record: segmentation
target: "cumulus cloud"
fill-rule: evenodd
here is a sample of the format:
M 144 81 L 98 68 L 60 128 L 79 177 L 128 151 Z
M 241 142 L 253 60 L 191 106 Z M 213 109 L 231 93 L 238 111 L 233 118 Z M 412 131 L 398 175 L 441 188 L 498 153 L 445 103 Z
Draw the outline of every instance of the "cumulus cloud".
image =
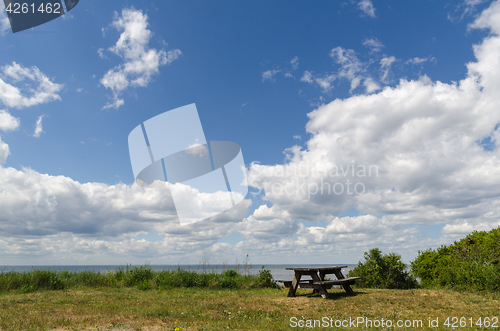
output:
M 18 130 L 20 124 L 20 120 L 17 118 L 13 116 L 6 110 L 0 110 L 0 130 L 7 132 L 8 131 Z
M 35 129 L 33 135 L 33 137 L 38 138 L 40 137 L 41 133 L 43 133 L 42 118 L 43 120 L 44 115 L 42 115 L 38 117 L 35 125 Z
M 20 120 L 10 115 L 8 111 L 4 110 L 0 110 L 0 130 L 5 132 L 10 131 L 17 130 L 20 124 Z M 0 165 L 6 162 L 7 158 L 10 154 L 10 149 L 7 143 L 3 142 L 0 136 Z
M 378 83 L 371 78 L 369 77 L 364 80 L 363 84 L 365 87 L 367 93 L 369 94 L 374 92 L 380 89 L 381 88 Z
M 186 233 L 192 232 L 193 226 L 180 227 L 168 184 L 158 183 L 154 187 L 144 188 L 136 184 L 130 185 L 121 184 L 111 185 L 100 183 L 80 183 L 67 177 L 45 175 L 27 168 L 20 170 L 0 167 L 0 185 L 3 189 L 0 193 L 0 209 L 7 211 L 0 216 L 1 232 L 10 235 L 44 235 L 62 232 L 91 235 L 95 237 L 117 237 L 130 233 L 154 230 L 163 233 L 173 232 Z M 249 203 L 245 202 L 230 213 L 221 214 L 213 221 L 222 224 L 236 222 L 231 218 L 241 216 L 241 211 L 245 213 Z M 195 224 L 203 229 L 203 222 Z M 210 233 L 217 234 L 215 229 Z
M 36 67 L 27 68 L 13 61 L 12 65 L 6 65 L 0 68 L 0 101 L 8 107 L 23 108 L 37 105 L 61 99 L 58 93 L 64 86 L 60 84 L 57 84 L 52 81 Z M 11 84 L 16 84 L 23 85 L 23 89 L 29 93 L 25 95 L 20 88 Z M 5 81 L 10 81 L 11 83 Z
M 2 141 L 1 136 L 0 137 L 0 164 L 4 164 L 6 162 L 7 158 L 10 154 L 10 150 L 8 144 Z
M 129 87 L 145 87 L 150 83 L 152 76 L 159 73 L 159 67 L 165 65 L 169 64 L 176 60 L 183 53 L 178 49 L 167 51 L 149 48 L 149 43 L 152 33 L 148 28 L 148 16 L 141 11 L 131 8 L 127 9 L 123 9 L 121 15 L 115 12 L 115 16 L 111 26 L 122 33 L 115 45 L 109 48 L 109 51 L 119 56 L 123 59 L 123 63 L 109 70 L 103 77 L 100 82 L 104 87 L 109 88 L 113 91 L 113 102 L 105 105 L 104 108 L 118 108 L 124 104 L 124 100 L 120 98 L 121 93 Z
M 376 16 L 375 12 L 376 10 L 373 5 L 373 3 L 369 0 L 362 0 L 358 2 L 358 9 L 362 11 L 364 15 L 369 16 L 373 18 L 377 17 Z
M 319 245 L 346 240 L 352 245 L 360 247 L 398 245 L 398 250 L 414 247 L 422 248 L 421 240 L 433 246 L 474 229 L 486 230 L 500 225 L 500 154 L 497 144 L 500 134 L 500 100 L 497 92 L 500 87 L 500 18 L 500 2 L 496 1 L 471 24 L 471 28 L 490 29 L 491 34 L 474 47 L 475 61 L 467 64 L 467 75 L 457 83 L 445 83 L 423 76 L 415 80 L 401 79 L 395 87 L 386 86 L 381 91 L 368 95 L 357 95 L 322 105 L 310 113 L 306 129 L 311 136 L 304 147 L 294 146 L 286 150 L 286 163 L 276 165 L 252 164 L 249 168 L 249 184 L 260 192 L 271 207 L 256 211 L 247 221 L 252 225 L 264 214 L 279 228 L 291 220 L 325 222 L 325 225 L 301 228 L 293 227 L 296 238 L 287 237 L 271 247 L 277 251 L 284 247 Z M 342 67 L 340 71 L 348 80 L 363 77 L 363 67 L 352 52 L 337 48 L 332 51 L 332 56 Z M 420 224 L 443 225 L 443 236 L 435 240 L 423 240 Z M 354 205 L 363 215 L 352 218 L 338 218 L 339 214 L 347 210 Z M 392 57 L 385 57 L 381 63 L 381 70 L 387 70 L 396 60 Z M 306 82 L 314 83 L 315 76 L 309 72 L 301 79 Z M 486 139 L 490 142 L 488 148 L 483 143 Z

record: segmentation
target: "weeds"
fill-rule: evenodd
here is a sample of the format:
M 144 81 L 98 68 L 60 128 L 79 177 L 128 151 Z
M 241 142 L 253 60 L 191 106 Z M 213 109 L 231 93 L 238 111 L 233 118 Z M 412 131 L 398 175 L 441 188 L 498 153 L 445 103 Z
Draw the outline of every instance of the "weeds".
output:
M 86 271 L 77 272 L 44 270 L 33 270 L 29 272 L 12 272 L 0 273 L 0 291 L 16 291 L 20 293 L 29 293 L 39 290 L 59 290 L 77 287 L 108 287 L 117 288 L 136 287 L 141 290 L 172 288 L 189 288 L 193 287 L 202 288 L 273 288 L 277 286 L 269 270 L 261 270 L 258 275 L 248 275 L 247 266 L 240 272 L 234 269 L 225 269 L 223 273 L 211 272 L 197 272 L 180 269 L 173 271 L 169 270 L 153 271 L 149 265 L 134 267 L 127 265 L 115 271 L 106 272 Z

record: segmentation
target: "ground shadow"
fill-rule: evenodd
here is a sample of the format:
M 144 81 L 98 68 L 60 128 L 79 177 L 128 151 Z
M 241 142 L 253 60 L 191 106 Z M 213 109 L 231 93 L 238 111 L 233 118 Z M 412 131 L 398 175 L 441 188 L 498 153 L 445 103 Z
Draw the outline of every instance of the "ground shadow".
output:
M 328 292 L 328 296 L 327 300 L 334 300 L 351 297 L 359 295 L 364 295 L 369 293 L 361 291 L 358 290 L 353 293 L 341 292 Z M 316 298 L 323 299 L 320 293 L 302 293 L 298 294 L 296 293 L 295 297 L 303 297 Z

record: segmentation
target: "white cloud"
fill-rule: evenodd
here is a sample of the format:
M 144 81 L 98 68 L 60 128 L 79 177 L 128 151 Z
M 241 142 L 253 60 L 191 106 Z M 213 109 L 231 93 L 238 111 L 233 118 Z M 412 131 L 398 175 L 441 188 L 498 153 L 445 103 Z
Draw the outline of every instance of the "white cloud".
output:
M 297 70 L 299 65 L 299 60 L 298 56 L 295 56 L 290 62 L 291 65 L 293 70 Z
M 300 80 L 300 81 L 305 82 L 312 84 L 313 82 L 313 76 L 311 72 L 309 71 L 304 71 L 304 73 Z
M 363 73 L 366 71 L 365 66 L 357 57 L 355 51 L 351 49 L 345 49 L 341 47 L 336 47 L 330 52 L 330 56 L 333 58 L 336 63 L 340 65 L 340 68 L 338 73 L 338 77 L 348 79 L 351 83 L 351 92 L 358 87 L 363 77 Z
M 33 137 L 38 138 L 40 137 L 41 133 L 45 132 L 43 131 L 42 120 L 45 115 L 40 115 L 42 116 L 39 116 L 36 122 L 35 129 L 33 135 Z
M 121 184 L 111 185 L 100 183 L 88 183 L 82 184 L 67 177 L 44 175 L 30 169 L 19 170 L 0 167 L 0 209 L 5 211 L 0 217 L 0 236 L 45 236 L 64 232 L 104 239 L 113 237 L 124 238 L 143 232 L 153 231 L 171 236 L 186 236 L 185 240 L 215 240 L 220 236 L 228 235 L 228 230 L 234 228 L 247 212 L 250 201 L 244 201 L 229 211 L 211 219 L 188 226 L 181 227 L 178 222 L 169 186 L 161 183 L 155 184 L 155 188 L 144 188 L 136 184 L 130 185 Z M 213 204 L 209 200 L 202 203 Z
M 334 88 L 333 87 L 332 84 L 335 80 L 337 78 L 336 75 L 332 74 L 321 77 L 318 76 L 314 78 L 315 82 L 326 92 L 327 92 Z
M 363 84 L 365 87 L 367 93 L 369 94 L 374 92 L 380 89 L 380 86 L 371 78 L 366 78 L 363 83 Z
M 297 70 L 299 65 L 299 61 L 298 56 L 296 56 L 288 63 L 286 63 L 291 65 L 291 69 L 279 69 L 279 66 L 277 69 L 267 70 L 262 72 L 261 74 L 262 78 L 262 82 L 264 82 L 268 80 L 274 83 L 276 74 L 281 73 L 282 73 L 285 78 L 295 78 L 292 73 L 293 71 Z
M 268 70 L 263 72 L 262 73 L 262 82 L 263 82 L 267 80 L 274 81 L 274 76 L 282 70 Z
M 11 31 L 9 17 L 8 18 L 6 11 L 5 13 L 5 8 L 1 9 L 0 10 L 0 36 L 4 36 Z
M 368 39 L 368 38 L 363 41 L 362 45 L 371 49 L 371 53 L 380 52 L 382 48 L 386 47 L 376 38 L 372 38 Z
M 428 61 L 435 62 L 436 62 L 436 58 L 434 57 L 429 56 L 424 58 L 416 57 L 409 59 L 404 63 L 407 64 L 418 65 L 426 62 Z
M 97 51 L 98 54 L 100 58 L 105 58 L 105 56 L 103 52 L 104 52 L 104 49 L 103 48 L 99 48 Z
M 496 1 L 478 17 L 471 27 L 489 29 L 493 33 L 473 48 L 477 62 L 467 63 L 467 75 L 456 84 L 430 80 L 426 75 L 411 81 L 403 79 L 394 87 L 387 86 L 377 93 L 369 95 L 357 95 L 322 105 L 310 113 L 306 129 L 311 136 L 305 147 L 293 146 L 285 151 L 287 159 L 284 164 L 272 165 L 252 164 L 249 169 L 248 182 L 253 188 L 265 193 L 263 199 L 272 206 L 256 210 L 248 220 L 248 224 L 263 227 L 257 221 L 265 215 L 273 224 L 265 226 L 289 230 L 282 240 L 273 238 L 273 245 L 261 236 L 250 240 L 255 246 L 260 239 L 272 252 L 306 246 L 311 255 L 315 248 L 324 249 L 335 242 L 348 241 L 353 250 L 366 249 L 373 247 L 396 247 L 397 252 L 420 249 L 426 245 L 439 245 L 474 229 L 487 230 L 500 225 L 500 150 L 497 146 L 500 136 L 498 126 L 500 120 L 498 91 L 500 87 L 500 2 Z M 332 51 L 345 77 L 365 79 L 363 68 L 353 53 L 338 47 Z M 434 240 L 426 240 L 419 224 L 443 225 L 443 236 Z M 353 205 L 364 215 L 353 218 L 338 218 L 339 214 L 347 210 Z M 325 225 L 307 227 L 294 226 L 290 220 L 325 222 Z M 396 59 L 387 56 L 381 63 L 381 69 L 388 69 Z M 316 77 L 307 71 L 301 80 L 313 84 Z M 366 170 L 371 164 L 378 175 L 367 175 Z M 489 137 L 491 146 L 487 149 L 480 143 Z M 360 193 L 354 192 L 357 183 Z
M 459 2 L 455 7 L 454 13 L 448 13 L 448 19 L 452 21 L 461 20 L 467 16 L 471 15 L 472 14 L 476 11 L 476 7 L 481 4 L 487 1 L 488 0 L 464 0 L 460 2 Z
M 1 36 L 5 36 L 11 29 L 10 22 L 4 8 L 2 9 L 0 9 L 0 34 Z
M 0 130 L 7 132 L 8 131 L 18 130 L 20 124 L 20 120 L 10 115 L 8 111 L 4 110 L 0 110 Z M 10 154 L 10 150 L 9 145 L 2 141 L 0 136 L 0 165 L 5 163 L 7 159 Z
M 5 131 L 11 131 L 16 130 L 18 129 L 20 124 L 20 120 L 17 118 L 11 115 L 10 114 L 7 110 L 0 110 L 0 130 Z
M 8 107 L 23 108 L 45 103 L 61 99 L 58 93 L 63 87 L 63 85 L 54 83 L 36 67 L 27 68 L 13 61 L 12 65 L 6 65 L 1 68 L 2 75 L 0 75 L 0 101 Z M 22 83 L 23 88 L 28 91 L 31 95 L 24 95 L 20 88 L 6 82 L 5 80 L 12 81 L 13 84 Z M 32 85 L 36 82 L 37 86 Z
M 362 0 L 358 2 L 358 7 L 364 14 L 373 18 L 377 17 L 376 16 L 375 12 L 376 10 L 370 0 Z
M 118 108 L 124 104 L 124 100 L 120 98 L 121 93 L 129 87 L 146 87 L 151 80 L 152 76 L 159 73 L 160 66 L 169 64 L 175 60 L 183 53 L 178 49 L 172 50 L 168 52 L 161 50 L 159 51 L 148 46 L 152 33 L 148 28 L 148 16 L 141 11 L 132 9 L 123 9 L 121 16 L 116 12 L 112 26 L 122 32 L 116 44 L 108 49 L 125 60 L 122 64 L 109 70 L 100 81 L 103 86 L 110 88 L 113 92 L 113 102 L 105 105 L 104 108 Z
M 393 56 L 389 56 L 391 57 L 385 57 L 381 59 L 380 63 L 381 67 L 380 69 L 382 73 L 381 78 L 380 80 L 383 82 L 387 82 L 388 80 L 388 76 L 392 65 L 396 60 L 397 59 Z
M 377 84 L 367 73 L 366 69 L 368 65 L 359 60 L 354 50 L 350 49 L 345 49 L 341 47 L 336 47 L 331 50 L 330 55 L 334 61 L 334 64 L 338 65 L 340 69 L 335 73 L 328 73 L 321 75 L 316 75 L 311 72 L 306 70 L 300 80 L 300 81 L 315 85 L 316 84 L 323 89 L 324 92 L 328 92 L 334 88 L 333 83 L 335 80 L 344 78 L 348 80 L 351 86 L 350 91 L 354 91 L 362 82 L 364 80 L 369 79 L 363 84 L 367 89 L 368 93 L 371 93 Z
M 10 154 L 10 150 L 8 144 L 2 141 L 1 136 L 0 138 L 0 165 L 5 163 L 7 159 L 7 158 Z

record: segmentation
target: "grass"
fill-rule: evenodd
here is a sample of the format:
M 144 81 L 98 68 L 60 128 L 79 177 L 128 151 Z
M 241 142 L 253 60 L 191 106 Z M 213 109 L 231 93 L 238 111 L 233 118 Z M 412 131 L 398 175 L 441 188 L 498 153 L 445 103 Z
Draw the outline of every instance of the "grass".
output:
M 496 293 L 472 293 L 441 289 L 393 290 L 356 289 L 356 295 L 349 295 L 340 289 L 330 290 L 331 298 L 326 300 L 316 295 L 311 295 L 311 290 L 298 290 L 298 297 L 288 298 L 286 289 L 266 288 L 169 288 L 144 291 L 136 287 L 77 287 L 69 289 L 54 291 L 49 290 L 21 293 L 17 290 L 0 293 L 0 330 L 111 330 L 116 329 L 139 330 L 187 330 L 283 330 L 300 329 L 290 327 L 290 318 L 306 319 L 319 319 L 326 317 L 340 320 L 359 317 L 366 317 L 371 319 L 422 320 L 427 329 L 428 318 L 439 318 L 440 327 L 433 330 L 451 330 L 443 324 L 447 317 L 473 317 L 475 321 L 480 317 L 500 317 L 500 295 Z M 380 330 L 383 328 L 371 328 L 357 327 L 348 330 Z M 309 330 L 324 330 L 329 328 L 305 328 Z M 479 329 L 466 327 L 462 330 Z M 403 328 L 410 331 L 414 328 Z
M 156 289 L 166 289 L 174 287 L 243 288 L 277 287 L 269 270 L 261 269 L 257 275 L 249 275 L 248 270 L 241 272 L 231 269 L 227 269 L 220 273 L 211 271 L 199 272 L 182 270 L 170 271 L 172 270 L 153 271 L 148 265 L 144 266 L 131 268 L 127 266 L 116 271 L 102 273 L 93 271 L 72 272 L 68 271 L 34 270 L 27 272 L 12 272 L 0 273 L 0 291 L 10 291 L 14 290 L 20 293 L 28 293 L 40 290 L 57 290 L 68 289 L 80 286 L 93 287 L 111 287 L 115 288 L 136 287 L 141 290 Z

